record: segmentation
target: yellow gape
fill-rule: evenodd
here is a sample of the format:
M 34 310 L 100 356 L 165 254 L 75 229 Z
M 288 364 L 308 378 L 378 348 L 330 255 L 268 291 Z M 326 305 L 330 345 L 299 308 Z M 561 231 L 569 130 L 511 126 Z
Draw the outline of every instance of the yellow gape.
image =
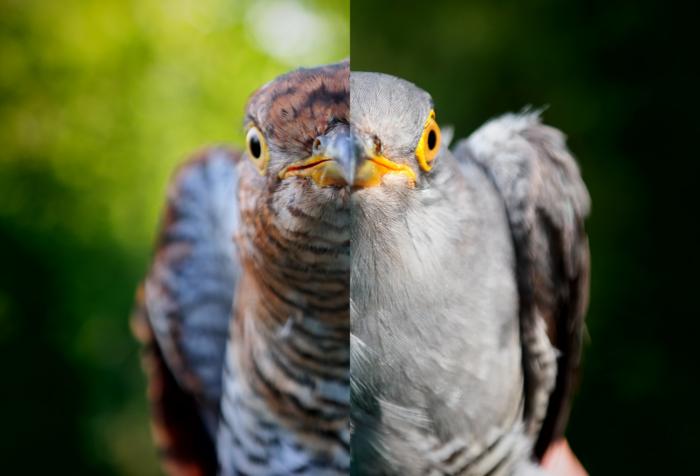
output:
M 269 160 L 269 153 L 265 138 L 259 129 L 255 126 L 251 126 L 246 135 L 247 152 L 250 159 L 260 174 L 264 176 Z
M 416 149 L 416 156 L 422 170 L 426 171 L 430 171 L 432 167 L 431 163 L 437 155 L 440 149 L 441 133 L 438 125 L 435 120 L 435 112 L 431 110 L 428 118 L 426 121 L 423 132 Z

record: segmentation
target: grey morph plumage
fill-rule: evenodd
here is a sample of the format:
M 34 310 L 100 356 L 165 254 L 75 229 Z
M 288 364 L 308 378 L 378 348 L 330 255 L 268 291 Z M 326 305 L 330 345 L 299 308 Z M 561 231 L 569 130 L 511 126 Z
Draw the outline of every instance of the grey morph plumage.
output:
M 413 154 L 431 103 L 428 94 L 400 79 L 373 73 L 353 73 L 351 80 L 351 123 L 360 136 L 374 137 L 390 160 L 411 165 L 419 176 L 413 188 L 395 182 L 354 192 L 352 202 L 351 245 L 351 396 L 353 474 L 539 474 L 531 458 L 535 445 L 545 445 L 563 431 L 573 372 L 578 362 L 583 313 L 587 302 L 588 251 L 582 224 L 589 207 L 589 198 L 560 132 L 542 125 L 537 114 L 506 115 L 488 123 L 452 151 L 444 145 L 431 172 L 419 173 Z

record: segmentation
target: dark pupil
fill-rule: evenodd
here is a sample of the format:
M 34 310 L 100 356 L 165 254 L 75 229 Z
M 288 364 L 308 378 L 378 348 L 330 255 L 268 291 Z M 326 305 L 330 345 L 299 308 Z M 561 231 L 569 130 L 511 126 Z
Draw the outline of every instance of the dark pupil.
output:
M 437 136 L 435 130 L 430 130 L 427 141 L 429 150 L 433 150 L 435 148 L 437 140 Z
M 252 136 L 250 139 L 249 143 L 250 151 L 253 157 L 257 159 L 258 158 L 260 158 L 261 154 L 261 144 L 259 138 L 256 136 Z

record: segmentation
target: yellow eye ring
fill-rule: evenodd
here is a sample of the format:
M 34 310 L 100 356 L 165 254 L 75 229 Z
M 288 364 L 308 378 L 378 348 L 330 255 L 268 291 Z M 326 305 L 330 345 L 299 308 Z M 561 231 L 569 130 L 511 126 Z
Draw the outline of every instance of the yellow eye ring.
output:
M 256 126 L 251 126 L 246 135 L 247 155 L 260 174 L 264 176 L 269 160 L 269 151 L 263 134 Z
M 426 171 L 426 172 L 431 170 L 432 166 L 431 162 L 435 159 L 440 149 L 441 135 L 439 127 L 435 119 L 435 113 L 432 109 L 424 126 L 423 132 L 416 149 L 416 156 L 422 170 Z

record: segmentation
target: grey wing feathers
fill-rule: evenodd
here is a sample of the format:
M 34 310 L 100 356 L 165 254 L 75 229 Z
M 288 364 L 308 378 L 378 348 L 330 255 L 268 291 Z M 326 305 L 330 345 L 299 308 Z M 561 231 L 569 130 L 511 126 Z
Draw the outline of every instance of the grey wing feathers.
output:
M 526 422 L 533 432 L 540 429 L 535 451 L 540 458 L 550 441 L 562 435 L 568 417 L 570 396 L 580 360 L 583 320 L 588 300 L 589 254 L 584 222 L 590 208 L 590 199 L 575 161 L 568 150 L 562 132 L 541 123 L 538 113 L 528 112 L 521 114 L 509 114 L 488 122 L 467 139 L 457 144 L 455 154 L 461 161 L 472 160 L 481 165 L 499 190 L 505 204 L 516 250 L 521 322 L 524 350 L 523 358 L 526 375 Z M 556 359 L 555 375 L 548 364 L 547 349 L 542 349 L 542 339 L 537 339 L 544 331 L 555 351 L 549 350 L 550 360 Z M 542 394 L 549 397 L 542 408 Z
M 223 365 L 236 283 L 239 275 L 239 266 L 234 240 L 239 221 L 237 194 L 238 179 L 237 168 L 239 154 L 222 148 L 206 150 L 180 168 L 168 192 L 168 201 L 156 252 L 151 270 L 145 281 L 145 303 L 148 320 L 154 332 L 157 344 L 170 371 L 184 391 L 192 395 L 199 402 L 203 417 L 210 431 L 214 431 L 221 392 Z

